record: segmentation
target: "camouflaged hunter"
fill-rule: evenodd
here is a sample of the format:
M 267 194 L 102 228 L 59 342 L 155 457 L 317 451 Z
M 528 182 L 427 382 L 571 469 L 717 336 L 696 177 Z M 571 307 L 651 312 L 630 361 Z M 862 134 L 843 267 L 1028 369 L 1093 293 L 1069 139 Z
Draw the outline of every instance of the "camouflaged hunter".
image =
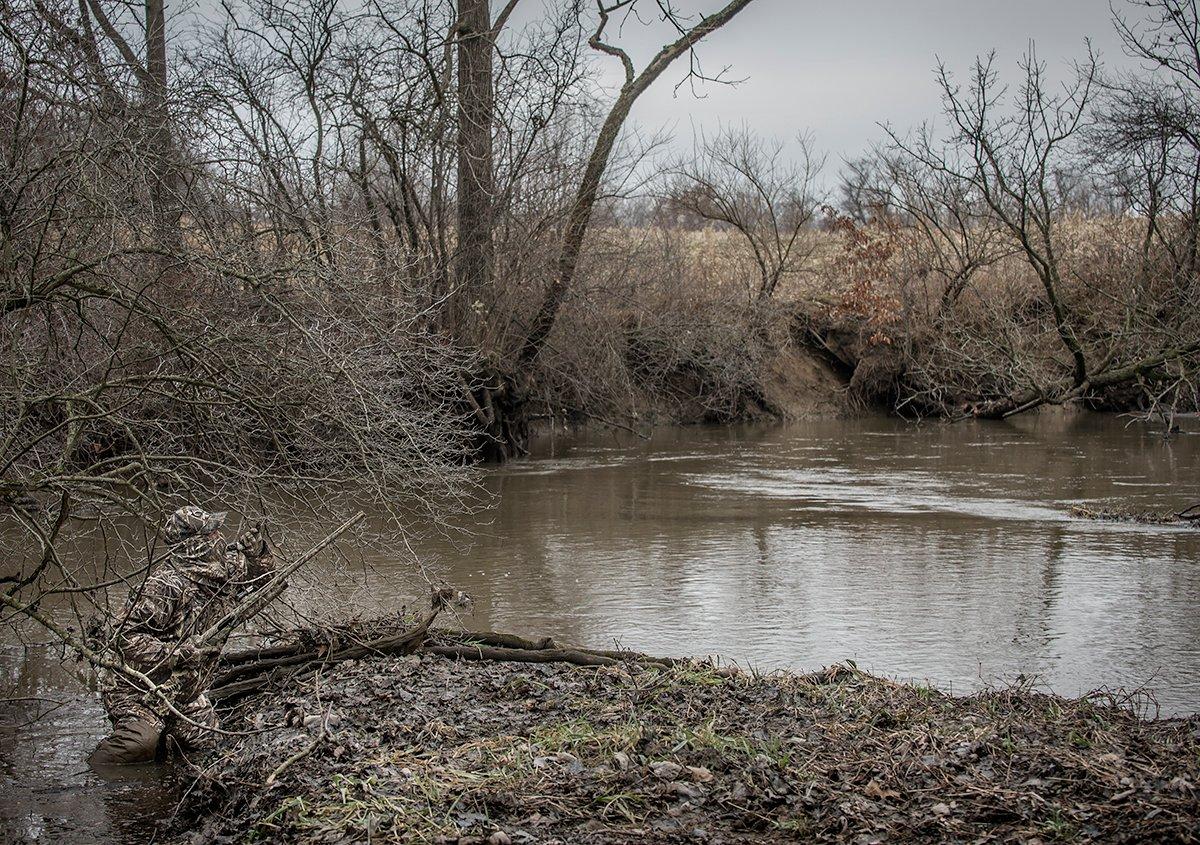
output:
M 112 733 L 99 743 L 88 760 L 95 765 L 117 765 L 151 762 L 161 753 L 201 748 L 212 734 L 206 729 L 218 725 L 215 713 L 205 694 L 219 655 L 219 649 L 197 649 L 190 640 L 213 625 L 233 609 L 239 597 L 273 570 L 274 560 L 269 547 L 255 527 L 230 544 L 222 536 L 225 513 L 208 513 L 196 506 L 186 506 L 169 516 L 162 533 L 169 549 L 169 559 L 155 568 L 141 586 L 133 590 L 121 614 L 105 625 L 99 637 L 126 665 L 145 674 L 169 695 L 186 721 L 175 715 L 158 699 L 115 671 L 103 670 L 100 674 L 101 696 L 113 726 Z

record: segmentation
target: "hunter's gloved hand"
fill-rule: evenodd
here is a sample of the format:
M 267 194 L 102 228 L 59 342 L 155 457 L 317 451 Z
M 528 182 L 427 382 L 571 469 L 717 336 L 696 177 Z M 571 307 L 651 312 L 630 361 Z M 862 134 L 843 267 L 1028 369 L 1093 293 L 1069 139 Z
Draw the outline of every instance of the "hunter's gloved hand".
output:
M 206 665 L 219 657 L 222 649 L 218 646 L 206 646 L 198 647 L 190 638 L 181 642 L 177 650 L 174 665 L 176 669 L 195 669 Z
M 235 547 L 249 557 L 254 558 L 262 557 L 269 552 L 269 548 L 259 523 L 255 523 L 240 534 L 235 542 Z

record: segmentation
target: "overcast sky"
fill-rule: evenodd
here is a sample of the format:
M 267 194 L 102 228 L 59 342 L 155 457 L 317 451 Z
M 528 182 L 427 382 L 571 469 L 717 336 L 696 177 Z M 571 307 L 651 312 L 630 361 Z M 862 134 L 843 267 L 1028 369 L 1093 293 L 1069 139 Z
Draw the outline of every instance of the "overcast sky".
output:
M 746 79 L 736 87 L 708 86 L 706 99 L 697 100 L 685 89 L 672 91 L 685 69 L 682 62 L 654 85 L 637 104 L 633 117 L 644 130 L 672 129 L 677 144 L 690 146 L 694 125 L 706 129 L 725 123 L 745 123 L 763 134 L 788 137 L 810 129 L 835 170 L 842 156 L 852 156 L 882 137 L 877 123 L 888 122 L 903 130 L 938 115 L 940 97 L 932 74 L 938 58 L 965 75 L 976 56 L 995 49 L 999 66 L 1010 75 L 1031 41 L 1052 73 L 1067 74 L 1071 61 L 1085 56 L 1087 38 L 1107 65 L 1129 67 L 1112 27 L 1109 0 L 757 0 L 701 45 L 700 52 L 707 73 L 730 65 L 730 76 Z M 662 28 L 626 23 L 618 42 L 634 48 L 640 66 L 669 36 Z M 709 11 L 721 5 L 713 0 L 678 0 L 678 8 Z M 1138 17 L 1126 0 L 1117 0 L 1119 7 Z M 614 81 L 620 69 L 611 61 Z

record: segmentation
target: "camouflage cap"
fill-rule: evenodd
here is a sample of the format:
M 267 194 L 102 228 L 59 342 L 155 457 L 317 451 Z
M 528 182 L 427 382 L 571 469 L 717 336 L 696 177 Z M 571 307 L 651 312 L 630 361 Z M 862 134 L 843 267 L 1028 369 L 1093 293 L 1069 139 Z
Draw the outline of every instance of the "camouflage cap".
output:
M 217 531 L 224 525 L 226 512 L 209 513 L 194 505 L 180 507 L 166 521 L 163 532 L 166 543 L 173 545 L 195 536 L 207 536 Z

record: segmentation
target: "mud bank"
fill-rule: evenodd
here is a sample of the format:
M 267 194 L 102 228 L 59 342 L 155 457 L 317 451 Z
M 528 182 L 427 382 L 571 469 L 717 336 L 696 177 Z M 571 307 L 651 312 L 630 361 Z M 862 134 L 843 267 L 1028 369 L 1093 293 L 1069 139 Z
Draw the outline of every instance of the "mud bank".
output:
M 176 841 L 403 842 L 522 843 L 881 841 L 1197 841 L 1200 837 L 1200 717 L 1150 721 L 1134 712 L 1135 699 L 1100 695 L 1070 701 L 1019 686 L 960 698 L 871 676 L 844 665 L 813 674 L 758 677 L 698 663 L 667 667 L 628 663 L 599 667 L 461 660 L 427 654 L 348 661 L 241 702 L 224 722 L 227 729 L 254 731 L 191 763 L 196 767 L 173 835 Z

